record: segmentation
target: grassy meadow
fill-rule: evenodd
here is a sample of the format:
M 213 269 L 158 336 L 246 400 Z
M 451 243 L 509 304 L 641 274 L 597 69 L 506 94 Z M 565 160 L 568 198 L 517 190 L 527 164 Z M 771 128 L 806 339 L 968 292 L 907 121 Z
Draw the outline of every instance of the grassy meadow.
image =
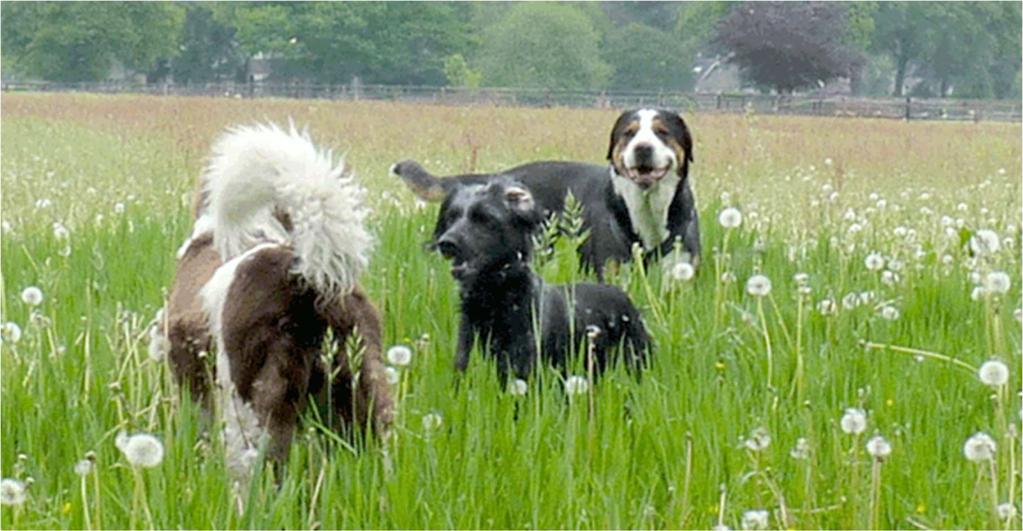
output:
M 437 174 L 494 170 L 541 158 L 602 162 L 614 110 L 434 107 L 390 102 L 340 102 L 4 93 L 2 100 L 2 229 L 0 476 L 10 479 L 0 493 L 2 528 L 732 528 L 1019 528 L 1021 341 L 1021 128 L 1019 124 L 930 123 L 851 119 L 685 114 L 695 137 L 693 181 L 702 218 L 704 265 L 693 280 L 679 280 L 669 268 L 625 265 L 610 276 L 638 303 L 655 342 L 654 364 L 639 382 L 616 369 L 583 394 L 566 396 L 559 373 L 544 370 L 520 397 L 499 387 L 492 367 L 474 356 L 466 380 L 456 387 L 452 367 L 457 321 L 457 292 L 443 260 L 423 249 L 436 213 L 386 173 L 392 162 L 412 157 Z M 267 469 L 244 494 L 243 510 L 234 500 L 216 430 L 205 431 L 200 409 L 180 397 L 164 361 L 150 359 L 148 327 L 167 294 L 178 247 L 190 232 L 191 191 L 213 137 L 227 125 L 289 118 L 309 127 L 315 141 L 343 153 L 369 191 L 378 246 L 363 283 L 383 315 L 386 346 L 407 345 L 414 351 L 410 365 L 398 368 L 396 425 L 386 456 L 377 442 L 352 445 L 325 432 L 316 418 L 306 418 L 279 487 Z M 166 453 L 154 468 L 134 468 L 114 443 L 119 432 L 154 434 Z M 583 280 L 568 241 L 538 259 L 537 270 L 549 281 Z M 757 274 L 770 279 L 769 294 L 749 294 L 746 281 Z M 717 219 L 729 207 L 742 213 L 741 225 L 726 230 Z M 995 443 L 971 447 L 969 460 L 963 446 L 978 431 Z

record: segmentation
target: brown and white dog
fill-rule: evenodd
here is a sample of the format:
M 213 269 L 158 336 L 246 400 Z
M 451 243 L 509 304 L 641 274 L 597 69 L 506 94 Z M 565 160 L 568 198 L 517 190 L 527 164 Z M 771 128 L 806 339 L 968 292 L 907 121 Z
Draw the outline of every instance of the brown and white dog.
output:
M 298 416 L 310 399 L 323 403 L 349 427 L 369 427 L 382 436 L 391 422 L 393 405 L 383 373 L 380 317 L 356 281 L 367 265 L 372 239 L 364 225 L 363 192 L 341 162 L 336 165 L 330 152 L 316 148 L 306 133 L 266 125 L 234 128 L 215 141 L 210 161 L 202 176 L 194 233 L 179 251 L 178 269 L 167 309 L 165 327 L 170 344 L 170 360 L 176 379 L 209 409 L 214 401 L 216 414 L 223 422 L 228 467 L 235 479 L 245 479 L 262 449 L 278 464 L 287 457 Z M 356 371 L 344 349 L 355 335 L 362 339 L 361 366 Z M 210 377 L 203 353 L 216 345 L 215 397 L 210 396 Z M 328 329 L 341 352 L 326 364 L 321 357 Z

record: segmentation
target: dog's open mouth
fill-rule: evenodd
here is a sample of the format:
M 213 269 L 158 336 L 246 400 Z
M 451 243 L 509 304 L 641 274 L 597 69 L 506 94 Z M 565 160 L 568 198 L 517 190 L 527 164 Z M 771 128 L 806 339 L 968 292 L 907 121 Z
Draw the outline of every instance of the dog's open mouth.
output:
M 472 269 L 470 265 L 464 259 L 456 258 L 452 258 L 451 274 L 456 279 L 463 279 L 471 273 Z
M 644 166 L 639 166 L 631 168 L 626 168 L 627 176 L 634 182 L 642 188 L 646 189 L 659 181 L 667 174 L 670 169 L 670 165 L 662 168 L 655 168 Z

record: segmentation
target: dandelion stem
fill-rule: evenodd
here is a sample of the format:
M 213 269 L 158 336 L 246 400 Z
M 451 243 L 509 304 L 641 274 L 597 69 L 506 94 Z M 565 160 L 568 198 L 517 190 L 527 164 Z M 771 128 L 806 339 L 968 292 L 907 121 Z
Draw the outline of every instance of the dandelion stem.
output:
M 91 520 L 89 508 L 90 506 L 88 498 L 87 485 L 87 477 L 83 475 L 80 479 L 80 486 L 82 502 L 83 516 L 85 527 L 87 529 L 93 529 L 91 522 Z
M 971 372 L 976 372 L 977 368 L 966 362 L 938 353 L 914 348 L 864 341 L 861 345 L 867 349 L 889 350 L 895 352 L 914 355 L 946 362 L 957 366 Z
M 872 465 L 872 483 L 871 506 L 871 529 L 881 529 L 880 518 L 880 499 L 881 477 L 881 459 L 875 458 Z
M 771 344 L 771 340 L 768 329 L 766 319 L 763 308 L 762 297 L 757 298 L 757 306 L 764 338 L 767 355 L 767 378 L 768 388 L 773 387 L 773 353 Z

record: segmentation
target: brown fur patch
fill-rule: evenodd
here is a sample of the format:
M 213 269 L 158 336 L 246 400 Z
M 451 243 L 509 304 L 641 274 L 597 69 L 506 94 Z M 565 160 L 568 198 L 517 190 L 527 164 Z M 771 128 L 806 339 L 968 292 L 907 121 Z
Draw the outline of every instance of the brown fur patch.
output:
M 170 344 L 169 360 L 175 380 L 180 386 L 189 388 L 192 397 L 203 405 L 206 411 L 210 412 L 209 393 L 212 367 L 211 356 L 205 356 L 201 353 L 210 353 L 212 344 L 208 325 L 199 292 L 221 264 L 220 258 L 212 245 L 212 233 L 205 233 L 193 240 L 178 264 L 166 310 L 165 332 Z
M 222 339 L 230 364 L 230 375 L 240 397 L 251 405 L 258 419 L 271 438 L 269 455 L 280 464 L 286 458 L 299 414 L 305 407 L 312 392 L 331 392 L 334 411 L 343 421 L 369 425 L 379 433 L 384 433 L 391 422 L 393 410 L 389 389 L 383 376 L 381 335 L 379 317 L 360 289 L 356 289 L 339 304 L 323 308 L 317 304 L 317 294 L 305 288 L 290 271 L 294 256 L 287 247 L 272 247 L 256 253 L 238 266 L 223 310 Z M 344 353 L 340 354 L 326 367 L 319 363 L 324 336 L 328 328 L 333 329 L 335 339 L 341 347 L 358 331 L 364 347 L 359 375 L 355 378 Z

